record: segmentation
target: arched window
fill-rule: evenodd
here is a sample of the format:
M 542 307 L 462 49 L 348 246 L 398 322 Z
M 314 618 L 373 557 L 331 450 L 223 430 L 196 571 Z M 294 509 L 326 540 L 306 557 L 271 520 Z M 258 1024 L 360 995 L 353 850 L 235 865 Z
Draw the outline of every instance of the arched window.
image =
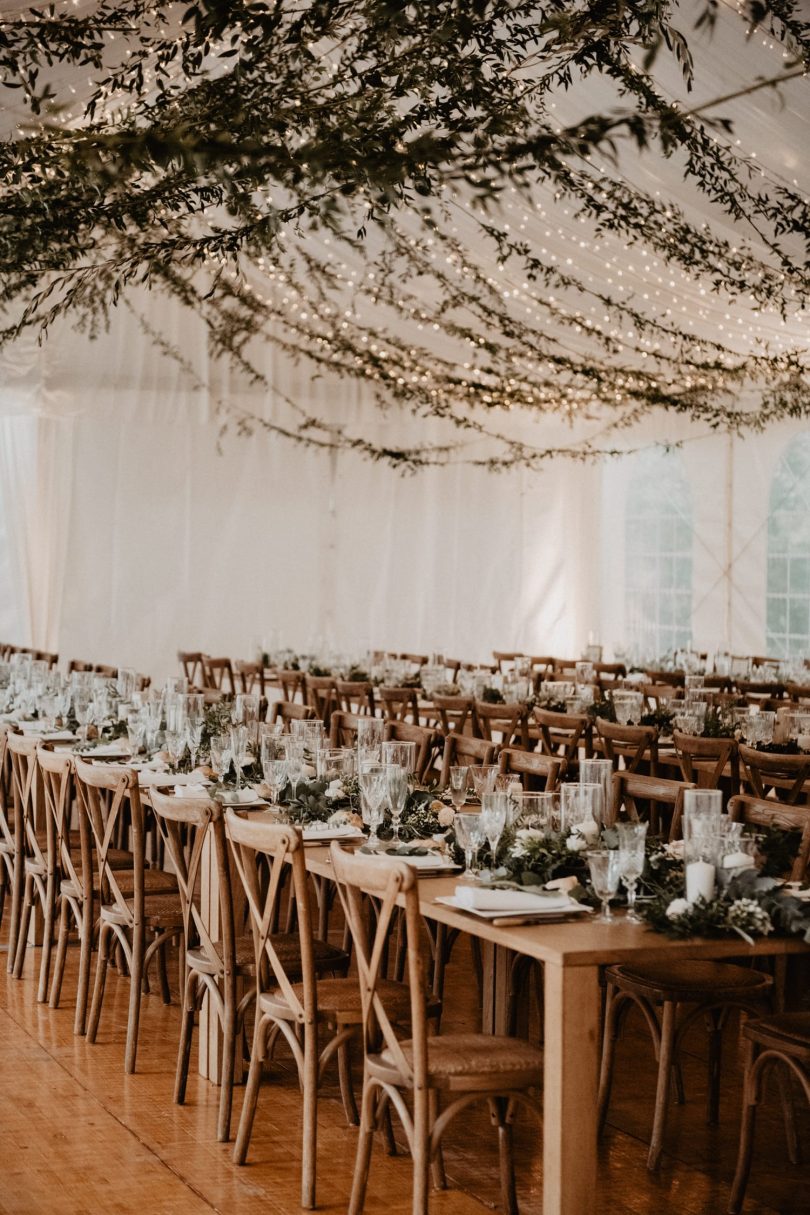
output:
M 693 538 L 691 496 L 680 453 L 657 450 L 638 454 L 634 459 L 625 501 L 625 556 L 626 638 L 638 653 L 652 659 L 690 644 L 692 605 L 692 542 Z
M 766 618 L 766 647 L 769 655 L 778 656 L 799 655 L 810 651 L 810 434 L 803 434 L 792 441 L 780 460 L 773 479 L 769 501 Z

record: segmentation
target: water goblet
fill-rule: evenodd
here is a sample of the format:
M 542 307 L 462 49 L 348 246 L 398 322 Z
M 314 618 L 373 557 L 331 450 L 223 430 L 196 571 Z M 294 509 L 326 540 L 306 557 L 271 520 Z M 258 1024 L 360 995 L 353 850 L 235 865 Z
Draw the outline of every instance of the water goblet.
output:
M 619 850 L 615 849 L 593 850 L 586 853 L 592 886 L 601 903 L 601 912 L 597 922 L 610 922 L 614 919 L 610 909 L 610 899 L 615 896 L 619 886 L 620 870 Z
M 363 820 L 370 829 L 368 847 L 375 851 L 379 846 L 378 829 L 382 821 L 384 804 L 387 796 L 387 785 L 386 766 L 379 764 L 365 764 L 361 770 L 359 779 Z
M 465 859 L 465 874 L 474 876 L 477 872 L 477 856 L 478 850 L 483 842 L 484 837 L 480 813 L 458 812 L 455 817 L 453 825 L 457 840 L 464 853 Z
M 637 883 L 643 872 L 645 860 L 645 843 L 648 824 L 639 822 L 622 822 L 617 824 L 619 839 L 619 863 L 621 880 L 627 891 L 627 919 L 641 923 L 641 918 L 635 910 L 636 891 Z

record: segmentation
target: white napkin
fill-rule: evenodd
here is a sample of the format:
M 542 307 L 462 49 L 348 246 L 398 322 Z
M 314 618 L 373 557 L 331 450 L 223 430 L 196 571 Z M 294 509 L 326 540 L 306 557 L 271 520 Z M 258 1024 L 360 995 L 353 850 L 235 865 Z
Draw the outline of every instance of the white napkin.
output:
M 347 824 L 337 825 L 326 823 L 312 823 L 303 829 L 302 836 L 305 842 L 320 839 L 337 839 L 347 837 L 357 837 L 362 834 L 357 827 Z
M 254 804 L 258 801 L 262 800 L 255 790 L 250 787 L 245 787 L 238 790 L 234 789 L 225 793 L 219 795 L 224 804 Z
M 129 753 L 129 747 L 126 741 L 120 740 L 118 741 L 111 741 L 95 747 L 92 751 L 87 753 L 88 757 L 99 756 L 121 756 Z
M 202 784 L 192 783 L 187 784 L 175 784 L 174 789 L 175 796 L 195 798 L 207 799 L 209 795 L 206 786 Z
M 463 884 L 459 884 L 455 891 L 455 900 L 460 906 L 472 910 L 484 911 L 525 912 L 563 910 L 571 906 L 569 895 L 556 893 L 543 895 L 521 890 L 493 889 Z

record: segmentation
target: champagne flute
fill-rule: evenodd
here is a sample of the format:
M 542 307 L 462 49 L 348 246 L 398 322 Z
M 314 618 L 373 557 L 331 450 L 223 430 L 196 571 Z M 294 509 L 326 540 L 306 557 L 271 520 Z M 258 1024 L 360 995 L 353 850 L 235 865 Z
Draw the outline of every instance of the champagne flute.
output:
M 303 775 L 304 763 L 304 745 L 288 736 L 284 741 L 286 753 L 287 777 L 290 783 L 292 791 L 292 801 L 296 799 L 298 785 Z
M 645 843 L 648 824 L 637 822 L 619 822 L 617 826 L 619 838 L 619 860 L 621 880 L 627 891 L 627 900 L 628 904 L 627 919 L 637 922 L 642 920 L 635 910 L 635 904 L 637 883 L 643 872 L 645 860 Z
M 403 766 L 396 764 L 387 764 L 386 769 L 386 789 L 392 816 L 393 834 L 393 840 L 396 846 L 400 841 L 400 820 L 406 804 L 409 792 L 408 774 Z
M 230 737 L 225 734 L 211 735 L 210 744 L 210 758 L 211 766 L 218 778 L 222 781 L 230 766 L 231 760 Z
M 449 772 L 451 800 L 456 811 L 460 810 L 467 800 L 468 765 L 458 765 L 456 766 L 451 766 Z
M 491 848 L 491 868 L 496 868 L 497 848 L 506 823 L 508 810 L 509 800 L 505 793 L 484 792 L 481 799 L 481 827 Z
M 484 836 L 481 824 L 481 813 L 459 812 L 455 817 L 453 827 L 459 844 L 464 852 L 465 860 L 465 873 L 471 876 L 477 875 L 477 852 L 483 842 Z
M 231 726 L 230 732 L 232 757 L 235 770 L 237 791 L 241 789 L 242 767 L 247 758 L 248 748 L 248 726 L 243 724 L 236 724 Z
M 360 774 L 359 780 L 362 798 L 363 817 L 364 821 L 370 828 L 368 847 L 372 850 L 376 850 L 380 843 L 377 832 L 383 816 L 383 806 L 387 795 L 386 772 L 385 766 L 377 764 L 366 764 Z
M 591 883 L 597 896 L 601 902 L 601 912 L 597 922 L 610 922 L 614 919 L 610 909 L 610 899 L 615 896 L 619 886 L 620 868 L 619 853 L 617 849 L 592 850 L 586 853 L 590 873 Z

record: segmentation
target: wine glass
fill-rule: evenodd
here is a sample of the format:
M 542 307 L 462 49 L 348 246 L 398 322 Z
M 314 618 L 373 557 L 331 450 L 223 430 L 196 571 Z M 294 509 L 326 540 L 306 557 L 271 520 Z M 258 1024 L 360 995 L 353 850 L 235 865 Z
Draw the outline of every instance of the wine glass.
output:
M 484 793 L 493 792 L 495 780 L 498 770 L 497 765 L 470 765 L 469 771 L 472 778 L 475 794 L 480 802 Z
M 272 802 L 276 803 L 287 778 L 287 760 L 286 749 L 278 738 L 267 732 L 263 732 L 260 741 L 260 758 L 264 780 L 270 788 Z
M 458 812 L 455 817 L 453 825 L 456 837 L 465 857 L 465 872 L 470 875 L 477 875 L 477 853 L 484 839 L 480 813 Z
M 590 872 L 591 883 L 597 896 L 601 902 L 601 911 L 598 921 L 603 923 L 612 921 L 613 917 L 610 908 L 610 899 L 616 894 L 619 885 L 620 869 L 619 851 L 615 849 L 592 850 L 586 853 Z
M 416 763 L 417 745 L 413 742 L 389 741 L 382 743 L 382 764 L 395 764 L 401 766 L 404 770 L 409 783 L 415 781 L 416 771 Z
M 393 830 L 393 839 L 395 845 L 399 843 L 400 820 L 406 804 L 409 792 L 408 773 L 402 765 L 396 764 L 385 764 L 387 787 L 387 795 L 391 811 Z
M 236 696 L 232 712 L 232 722 L 237 725 L 245 725 L 248 735 L 248 745 L 255 750 L 258 742 L 259 714 L 259 699 L 257 695 L 241 693 Z
M 617 824 L 619 839 L 619 860 L 621 880 L 627 891 L 628 909 L 626 918 L 640 923 L 640 918 L 635 910 L 636 888 L 638 880 L 643 872 L 645 860 L 645 842 L 648 824 L 639 822 L 622 822 Z
M 509 806 L 509 799 L 507 794 L 492 792 L 484 792 L 481 798 L 481 825 L 491 849 L 491 867 L 495 868 L 496 862 L 497 848 L 506 823 Z
M 243 724 L 232 724 L 230 731 L 232 760 L 235 768 L 236 784 L 237 791 L 241 788 L 242 768 L 247 759 L 248 751 L 248 726 Z
M 82 742 L 87 743 L 88 729 L 93 716 L 94 708 L 92 697 L 90 693 L 84 690 L 74 692 L 73 705 L 75 715 L 80 727 L 80 738 Z
M 210 743 L 210 760 L 211 766 L 219 779 L 223 779 L 230 767 L 231 757 L 230 736 L 226 734 L 216 734 L 211 736 Z
M 131 753 L 133 757 L 138 755 L 144 744 L 146 728 L 146 721 L 143 709 L 132 708 L 127 711 L 126 721 L 127 735 Z
M 364 717 L 357 722 L 357 731 L 356 742 L 360 764 L 367 762 L 380 762 L 385 723 L 382 718 Z
M 204 727 L 204 694 L 189 694 L 184 698 L 186 721 L 186 737 L 190 753 L 192 769 L 196 767 L 197 759 L 201 744 Z
M 359 778 L 363 819 L 370 829 L 368 847 L 373 850 L 377 848 L 380 842 L 377 833 L 383 817 L 383 808 L 387 793 L 387 785 L 386 766 L 378 764 L 367 764 L 362 767 Z
M 464 805 L 467 799 L 468 767 L 467 765 L 450 766 L 449 774 L 451 801 L 457 812 Z
M 286 774 L 292 790 L 292 801 L 296 799 L 298 785 L 304 775 L 304 744 L 288 735 L 284 740 L 286 755 Z

